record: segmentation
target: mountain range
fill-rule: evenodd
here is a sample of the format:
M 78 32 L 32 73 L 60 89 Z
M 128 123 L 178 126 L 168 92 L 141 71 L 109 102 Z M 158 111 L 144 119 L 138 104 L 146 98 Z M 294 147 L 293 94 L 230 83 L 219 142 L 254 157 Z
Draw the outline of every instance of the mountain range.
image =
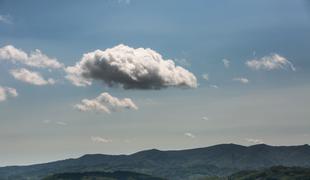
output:
M 310 168 L 292 167 L 275 166 L 270 168 L 259 170 L 253 170 L 241 171 L 232 175 L 225 179 L 232 180 L 309 180 L 310 178 Z M 222 180 L 219 178 L 217 179 L 212 179 L 215 180 Z M 207 180 L 209 179 L 204 179 Z
M 165 180 L 165 179 L 152 176 L 139 173 L 130 172 L 126 171 L 116 171 L 114 172 L 79 172 L 63 173 L 51 175 L 44 178 L 42 179 L 45 180 Z
M 176 150 L 162 151 L 155 149 L 142 151 L 129 155 L 115 155 L 93 154 L 85 155 L 76 159 L 69 159 L 42 164 L 23 166 L 9 166 L 0 168 L 0 180 L 23 179 L 41 179 L 52 174 L 74 172 L 101 172 L 124 171 L 128 171 L 146 174 L 150 175 L 174 180 L 195 179 L 208 176 L 226 176 L 240 171 L 249 170 L 258 170 L 275 166 L 285 166 L 290 167 L 294 166 L 303 167 L 310 167 L 310 145 L 288 146 L 273 146 L 262 144 L 250 146 L 245 146 L 233 144 L 222 144 L 208 147 L 184 150 Z

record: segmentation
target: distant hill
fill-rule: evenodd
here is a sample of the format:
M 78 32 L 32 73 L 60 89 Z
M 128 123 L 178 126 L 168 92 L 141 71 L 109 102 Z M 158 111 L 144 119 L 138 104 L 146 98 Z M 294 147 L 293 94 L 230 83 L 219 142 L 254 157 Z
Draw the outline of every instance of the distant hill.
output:
M 143 174 L 131 172 L 123 171 L 118 171 L 114 172 L 95 172 L 67 173 L 55 174 L 42 179 L 44 180 L 164 180 L 164 179 L 151 176 Z
M 244 171 L 239 172 L 234 174 L 229 177 L 229 179 L 234 180 L 251 180 L 255 179 L 264 180 L 310 180 L 310 169 L 308 168 L 294 167 L 290 167 L 276 166 L 278 167 L 273 167 L 266 169 L 262 170 Z
M 27 166 L 13 166 L 0 168 L 0 179 L 8 180 L 9 179 L 41 179 L 46 176 L 57 173 L 72 172 L 107 171 L 129 171 L 152 175 L 157 177 L 161 177 L 174 180 L 181 179 L 189 179 L 208 176 L 226 176 L 242 170 L 249 170 L 266 168 L 274 166 L 291 166 L 310 167 L 310 145 L 292 146 L 271 146 L 263 144 L 250 146 L 249 147 L 232 144 L 222 144 L 209 147 L 185 150 L 171 151 L 161 151 L 156 149 L 144 151 L 129 155 L 104 155 L 100 154 L 86 155 L 76 159 L 70 159 L 43 164 Z

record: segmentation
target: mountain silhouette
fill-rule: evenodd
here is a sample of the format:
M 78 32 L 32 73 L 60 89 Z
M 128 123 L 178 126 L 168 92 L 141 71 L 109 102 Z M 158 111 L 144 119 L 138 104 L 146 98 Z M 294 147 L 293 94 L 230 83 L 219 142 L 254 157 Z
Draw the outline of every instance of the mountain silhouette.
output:
M 93 154 L 85 155 L 76 159 L 70 159 L 41 164 L 25 166 L 12 166 L 0 168 L 0 179 L 39 179 L 56 173 L 79 172 L 86 172 L 97 171 L 95 172 L 127 171 L 136 172 L 169 179 L 188 179 L 197 177 L 214 176 L 226 176 L 239 171 L 248 170 L 257 170 L 267 168 L 274 166 L 284 166 L 291 167 L 295 166 L 304 167 L 310 167 L 310 145 L 290 146 L 271 146 L 263 144 L 248 146 L 244 146 L 233 144 L 221 144 L 209 147 L 183 150 L 175 150 L 163 151 L 154 149 L 150 150 L 142 151 L 129 155 L 113 155 Z

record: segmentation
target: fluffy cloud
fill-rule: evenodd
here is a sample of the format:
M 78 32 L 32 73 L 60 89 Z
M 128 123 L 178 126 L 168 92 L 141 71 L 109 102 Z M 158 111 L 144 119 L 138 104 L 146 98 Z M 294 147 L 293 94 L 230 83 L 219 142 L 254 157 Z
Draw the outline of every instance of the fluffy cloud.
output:
M 256 144 L 262 144 L 265 142 L 263 140 L 259 139 L 246 138 L 245 140 L 248 142 Z
M 180 87 L 180 86 L 193 88 L 197 87 L 197 81 L 195 76 L 187 70 L 179 66 L 176 66 L 172 60 L 166 60 L 158 53 L 151 49 L 147 49 L 141 48 L 135 49 L 121 44 L 115 47 L 103 51 L 99 50 L 85 54 L 80 61 L 74 66 L 66 68 L 67 76 L 65 77 L 77 86 L 83 86 L 90 85 L 93 80 L 101 80 L 111 86 L 116 84 L 120 85 L 125 89 L 158 89 L 172 86 L 175 87 Z
M 75 107 L 77 109 L 84 112 L 87 111 L 95 111 L 99 112 L 110 113 L 112 109 L 113 112 L 114 111 L 119 109 L 122 108 L 132 109 L 137 110 L 138 108 L 130 98 L 119 99 L 110 95 L 109 93 L 104 92 L 94 99 L 83 99 L 80 104 L 76 104 Z
M 284 57 L 281 56 L 277 54 L 273 54 L 269 56 L 265 56 L 259 59 L 250 60 L 246 62 L 246 65 L 252 69 L 257 70 L 263 69 L 264 70 L 284 69 L 288 69 L 289 68 L 293 71 L 295 71 L 296 70 L 293 64 L 288 60 Z
M 6 60 L 10 61 L 14 63 L 18 62 L 19 63 L 24 64 L 28 66 L 42 68 L 51 68 L 55 69 L 59 68 L 63 68 L 64 66 L 63 64 L 59 63 L 57 59 L 48 57 L 47 55 L 43 54 L 40 50 L 36 49 L 35 51 L 30 52 L 30 54 L 28 54 L 22 50 L 18 49 L 11 45 L 8 45 L 1 48 L 0 49 L 0 60 Z
M 250 82 L 247 78 L 241 77 L 236 77 L 238 78 L 233 78 L 233 81 L 237 81 L 243 84 L 246 84 Z
M 16 89 L 9 87 L 4 87 L 0 86 L 0 102 L 3 101 L 4 101 L 9 97 L 17 97 L 18 95 L 17 91 L 16 90 Z
M 189 132 L 185 133 L 184 135 L 191 138 L 195 138 L 196 136 L 193 134 Z
M 223 63 L 225 68 L 229 68 L 230 64 L 230 61 L 226 59 L 223 59 L 222 61 Z
M 47 79 L 44 79 L 40 73 L 36 72 L 30 71 L 24 68 L 20 68 L 22 69 L 14 69 L 10 71 L 11 75 L 16 79 L 27 83 L 40 86 L 45 85 L 50 85 L 55 84 L 55 82 L 54 80 L 50 78 L 46 80 Z
M 92 136 L 91 138 L 91 142 L 92 141 L 96 143 L 109 143 L 113 141 L 109 139 L 108 139 L 98 136 Z
M 209 75 L 207 74 L 203 74 L 202 77 L 204 80 L 208 81 L 209 79 Z

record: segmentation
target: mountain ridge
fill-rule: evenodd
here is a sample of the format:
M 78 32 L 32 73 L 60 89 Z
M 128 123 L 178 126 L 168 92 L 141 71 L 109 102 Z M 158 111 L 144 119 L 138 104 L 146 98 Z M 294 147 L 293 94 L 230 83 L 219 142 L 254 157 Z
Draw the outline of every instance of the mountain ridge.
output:
M 260 144 L 249 146 L 244 146 L 236 144 L 220 144 L 212 146 L 199 148 L 180 150 L 164 150 L 152 149 L 141 151 L 127 155 L 121 154 L 122 155 L 92 154 L 87 154 L 77 158 L 73 158 L 46 163 L 23 166 L 9 166 L 0 168 L 0 179 L 7 179 L 19 177 L 30 177 L 33 179 L 39 179 L 43 177 L 54 173 L 73 172 L 106 171 L 115 171 L 119 170 L 137 172 L 161 177 L 169 179 L 187 179 L 198 176 L 225 176 L 241 170 L 256 169 L 266 168 L 279 165 L 286 166 L 293 166 L 310 167 L 310 145 L 280 146 L 272 146 L 264 144 Z
M 38 165 L 42 165 L 50 163 L 54 163 L 56 162 L 70 160 L 74 160 L 82 158 L 85 156 L 93 156 L 97 155 L 104 156 L 130 156 L 139 153 L 151 151 L 168 152 L 175 152 L 184 151 L 197 150 L 202 149 L 215 147 L 229 145 L 234 145 L 247 148 L 252 147 L 262 146 L 273 147 L 299 147 L 303 146 L 310 147 L 310 145 L 309 144 L 297 145 L 270 145 L 262 143 L 263 144 L 256 144 L 247 146 L 245 145 L 241 145 L 233 143 L 225 143 L 223 144 L 218 144 L 210 146 L 193 148 L 183 149 L 173 150 L 167 149 L 169 150 L 162 150 L 154 148 L 150 149 L 143 150 L 132 153 L 126 154 L 123 153 L 119 154 L 105 154 L 97 153 L 91 154 L 93 153 L 88 154 L 84 154 L 84 155 L 72 158 L 61 159 L 53 161 L 40 163 L 36 163 L 24 165 L 14 165 L 0 166 L 0 168 L 19 167 L 29 166 Z

